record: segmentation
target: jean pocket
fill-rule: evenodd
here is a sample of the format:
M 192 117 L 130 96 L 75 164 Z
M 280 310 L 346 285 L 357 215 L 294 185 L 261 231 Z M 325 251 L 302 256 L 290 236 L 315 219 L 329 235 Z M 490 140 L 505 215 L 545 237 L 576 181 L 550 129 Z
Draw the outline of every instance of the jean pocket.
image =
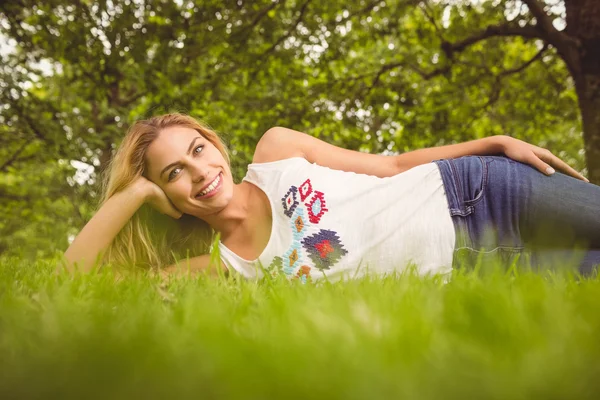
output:
M 473 206 L 483 199 L 488 180 L 488 163 L 493 161 L 479 156 L 468 156 L 452 160 L 452 169 L 456 183 L 457 183 L 459 192 L 463 202 L 463 212 L 467 215 L 473 211 Z

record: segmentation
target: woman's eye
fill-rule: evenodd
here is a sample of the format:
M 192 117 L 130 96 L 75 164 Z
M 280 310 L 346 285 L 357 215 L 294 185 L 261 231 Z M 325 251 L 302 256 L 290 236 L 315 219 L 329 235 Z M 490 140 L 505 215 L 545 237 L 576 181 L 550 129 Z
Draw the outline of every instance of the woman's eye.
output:
M 177 174 L 177 170 L 182 169 L 178 167 L 178 168 L 173 169 L 169 174 L 168 177 L 168 181 L 172 180 Z M 193 150 L 194 154 L 199 154 L 203 148 L 205 146 L 203 145 L 199 145 Z
M 169 174 L 168 179 L 169 181 L 173 179 L 176 175 L 175 171 L 179 170 L 181 168 L 176 168 L 172 170 Z

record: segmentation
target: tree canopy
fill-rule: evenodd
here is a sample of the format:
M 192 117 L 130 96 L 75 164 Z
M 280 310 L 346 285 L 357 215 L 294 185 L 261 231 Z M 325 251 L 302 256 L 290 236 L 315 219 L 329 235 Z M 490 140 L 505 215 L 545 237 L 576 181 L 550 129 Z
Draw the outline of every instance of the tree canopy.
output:
M 103 1 L 21 0 L 0 5 L 0 40 L 5 42 L 0 53 L 0 253 L 39 257 L 66 249 L 69 236 L 75 234 L 92 215 L 99 200 L 99 176 L 132 121 L 170 111 L 183 111 L 203 120 L 223 135 L 231 150 L 233 175 L 240 180 L 262 133 L 272 126 L 284 126 L 305 132 L 339 146 L 357 150 L 388 154 L 504 133 L 548 148 L 576 168 L 599 182 L 600 169 L 589 169 L 590 154 L 600 154 L 600 120 L 581 105 L 600 101 L 599 86 L 590 90 L 593 75 L 600 79 L 600 56 L 590 49 L 600 49 L 600 8 L 594 0 L 479 0 L 357 0 L 343 3 L 309 0 Z

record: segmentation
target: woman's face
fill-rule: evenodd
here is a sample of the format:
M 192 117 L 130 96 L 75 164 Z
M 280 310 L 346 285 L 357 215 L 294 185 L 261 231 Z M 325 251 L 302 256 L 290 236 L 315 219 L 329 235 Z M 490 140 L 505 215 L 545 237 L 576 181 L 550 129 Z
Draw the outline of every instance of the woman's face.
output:
M 233 194 L 233 181 L 230 169 L 227 162 L 217 148 L 194 129 L 176 126 L 162 130 L 159 135 L 148 148 L 146 155 L 146 160 L 148 171 L 148 178 L 162 188 L 175 207 L 184 213 L 196 216 L 200 218 L 219 212 L 229 204 Z

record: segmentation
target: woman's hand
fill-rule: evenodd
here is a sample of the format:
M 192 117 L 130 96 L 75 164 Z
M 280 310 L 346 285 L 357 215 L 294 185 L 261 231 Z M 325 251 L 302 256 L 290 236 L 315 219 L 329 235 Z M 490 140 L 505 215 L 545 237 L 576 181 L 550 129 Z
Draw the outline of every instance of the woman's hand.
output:
M 588 182 L 590 181 L 548 150 L 525 142 L 508 136 L 498 136 L 504 154 L 508 157 L 516 161 L 531 165 L 546 175 L 551 175 L 555 172 L 555 168 L 560 171 L 575 178 Z
M 145 203 L 149 204 L 155 209 L 161 213 L 172 217 L 173 218 L 178 219 L 184 214 L 176 208 L 161 188 L 153 182 L 142 176 L 141 175 L 134 183 L 144 194 Z

